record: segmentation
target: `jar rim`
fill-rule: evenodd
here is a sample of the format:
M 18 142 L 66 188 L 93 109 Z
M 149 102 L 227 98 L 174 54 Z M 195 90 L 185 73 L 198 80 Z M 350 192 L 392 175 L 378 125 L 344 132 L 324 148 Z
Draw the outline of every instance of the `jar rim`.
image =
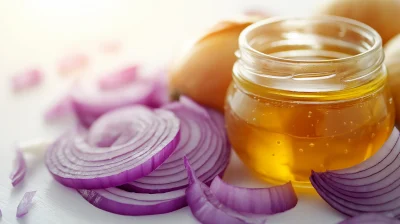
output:
M 269 59 L 277 62 L 288 63 L 293 63 L 297 64 L 301 63 L 308 64 L 335 63 L 344 63 L 351 60 L 356 60 L 365 56 L 372 54 L 382 48 L 382 40 L 378 32 L 371 27 L 361 22 L 355 20 L 337 16 L 324 15 L 320 16 L 301 17 L 281 16 L 268 18 L 257 22 L 245 28 L 241 33 L 239 37 L 239 48 L 244 49 L 250 52 L 256 56 L 261 57 L 264 59 Z M 317 59 L 313 60 L 303 59 L 293 59 L 274 56 L 257 50 L 250 45 L 248 39 L 248 35 L 252 33 L 255 30 L 262 27 L 278 23 L 288 22 L 293 21 L 299 22 L 300 21 L 306 22 L 321 23 L 338 23 L 342 25 L 350 26 L 356 29 L 360 29 L 366 34 L 373 40 L 373 45 L 366 50 L 357 54 L 333 59 Z

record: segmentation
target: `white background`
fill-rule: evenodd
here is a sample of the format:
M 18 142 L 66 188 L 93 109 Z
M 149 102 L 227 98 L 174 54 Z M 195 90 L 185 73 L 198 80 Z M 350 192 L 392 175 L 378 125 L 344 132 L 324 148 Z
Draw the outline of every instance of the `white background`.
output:
M 0 0 L 0 168 L 0 208 L 3 213 L 0 223 L 121 223 L 158 223 L 196 223 L 187 207 L 169 214 L 141 217 L 129 217 L 112 214 L 95 208 L 74 191 L 63 186 L 52 180 L 43 163 L 42 155 L 28 156 L 28 164 L 29 170 L 23 183 L 13 189 L 8 178 L 12 165 L 14 145 L 18 142 L 24 142 L 38 138 L 53 138 L 60 134 L 73 120 L 67 120 L 62 123 L 54 124 L 45 123 L 42 118 L 43 111 L 65 92 L 73 77 L 61 77 L 56 70 L 56 64 L 62 56 L 69 53 L 82 52 L 90 54 L 90 67 L 74 77 L 103 73 L 121 65 L 137 61 L 147 63 L 149 70 L 167 62 L 177 54 L 184 43 L 195 37 L 219 19 L 229 17 L 247 9 L 264 9 L 276 15 L 308 15 L 317 5 L 318 0 L 293 0 L 261 1 L 229 0 L 219 1 L 211 0 L 193 1 L 189 0 L 95 1 L 73 0 L 30 0 L 24 1 L 12 0 L 8 1 Z M 299 202 L 296 208 L 282 214 L 270 216 L 270 223 L 336 223 L 344 218 L 315 194 L 303 193 L 299 195 Z M 40 87 L 16 94 L 10 90 L 10 75 L 33 66 L 39 66 L 46 74 L 45 80 Z M 226 182 L 242 186 L 265 186 L 251 176 L 234 155 L 225 177 Z M 24 192 L 37 190 L 32 209 L 24 218 L 15 219 L 16 207 Z M 104 55 L 99 50 L 99 44 L 109 40 L 116 40 L 122 42 L 122 51 L 115 55 Z

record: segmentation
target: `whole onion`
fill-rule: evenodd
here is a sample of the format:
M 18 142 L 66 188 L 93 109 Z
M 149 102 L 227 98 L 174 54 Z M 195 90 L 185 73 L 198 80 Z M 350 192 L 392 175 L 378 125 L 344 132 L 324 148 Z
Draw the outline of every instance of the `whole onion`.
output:
M 210 29 L 208 33 L 199 38 L 182 56 L 175 61 L 170 70 L 169 75 L 170 91 L 172 96 L 186 95 L 201 104 L 223 111 L 224 102 L 227 89 L 232 79 L 232 70 L 234 62 L 236 61 L 235 52 L 238 48 L 238 39 L 239 35 L 244 28 L 262 18 L 259 16 L 247 16 L 237 20 L 229 20 L 220 22 Z
M 400 35 L 397 35 L 396 37 L 389 41 L 385 47 L 385 63 L 387 67 L 389 76 L 389 81 L 388 83 L 390 87 L 394 102 L 396 110 L 396 123 L 397 127 L 400 127 L 400 90 L 399 92 L 400 84 Z
M 400 33 L 400 27 L 398 24 L 400 20 L 400 0 L 331 0 L 321 8 L 318 14 L 325 14 L 339 16 L 357 20 L 366 24 L 370 26 L 376 30 L 381 36 L 384 44 L 396 35 Z

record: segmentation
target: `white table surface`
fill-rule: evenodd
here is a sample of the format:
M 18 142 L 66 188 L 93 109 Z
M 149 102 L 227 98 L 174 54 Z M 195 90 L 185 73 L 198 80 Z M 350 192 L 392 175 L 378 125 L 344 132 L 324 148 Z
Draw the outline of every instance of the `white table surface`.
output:
M 291 15 L 307 15 L 318 0 L 294 1 L 287 0 L 271 1 L 249 1 L 231 0 L 215 1 L 211 0 L 193 1 L 189 0 L 125 1 L 37 0 L 33 1 L 11 0 L 0 0 L 0 152 L 0 208 L 3 214 L 0 223 L 37 223 L 41 224 L 70 223 L 145 223 L 150 224 L 197 223 L 187 207 L 168 214 L 142 217 L 129 217 L 112 214 L 96 208 L 87 202 L 76 192 L 61 185 L 53 180 L 43 164 L 43 155 L 28 155 L 28 172 L 22 184 L 13 189 L 8 176 L 11 170 L 15 143 L 28 141 L 38 138 L 55 138 L 73 122 L 73 118 L 57 123 L 44 123 L 42 113 L 52 102 L 65 93 L 74 76 L 66 78 L 57 74 L 56 64 L 60 57 L 71 52 L 84 52 L 90 55 L 90 66 L 75 77 L 91 74 L 100 74 L 124 64 L 137 61 L 146 63 L 151 68 L 169 61 L 186 41 L 195 36 L 218 19 L 233 15 L 244 9 L 265 8 L 274 14 Z M 336 223 L 344 218 L 315 194 L 299 194 L 299 204 L 290 211 L 269 217 L 270 223 Z M 45 80 L 39 87 L 17 94 L 10 90 L 9 77 L 20 70 L 38 65 L 46 74 Z M 242 186 L 267 186 L 258 181 L 244 168 L 241 162 L 234 156 L 224 178 L 227 182 Z M 15 218 L 16 208 L 24 192 L 37 190 L 33 206 L 28 214 L 20 219 Z M 99 52 L 99 44 L 108 40 L 117 40 L 122 42 L 122 51 L 114 55 L 106 55 Z

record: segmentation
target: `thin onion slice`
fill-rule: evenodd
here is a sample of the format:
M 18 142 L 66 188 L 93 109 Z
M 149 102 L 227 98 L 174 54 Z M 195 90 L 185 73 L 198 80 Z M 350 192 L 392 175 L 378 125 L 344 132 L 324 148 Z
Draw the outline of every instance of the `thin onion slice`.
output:
M 121 187 L 125 190 L 146 193 L 153 193 L 166 192 L 178 189 L 186 188 L 188 186 L 187 173 L 182 160 L 185 155 L 192 164 L 192 168 L 201 181 L 205 183 L 209 183 L 217 176 L 222 174 L 226 168 L 229 162 L 231 148 L 224 128 L 224 119 L 222 115 L 217 112 L 202 107 L 186 97 L 181 97 L 180 102 L 175 102 L 167 105 L 162 109 L 167 109 L 173 112 L 180 120 L 180 124 L 181 136 L 180 141 L 174 153 L 158 168 L 148 175 Z
M 43 78 L 43 74 L 40 70 L 36 69 L 31 69 L 26 71 L 25 71 L 12 77 L 11 82 L 13 91 L 16 92 L 30 88 L 36 86 L 42 82 Z
M 52 121 L 70 114 L 73 114 L 74 110 L 73 110 L 71 97 L 68 95 L 66 96 L 65 96 L 59 100 L 46 111 L 44 115 L 44 119 L 47 121 Z
M 26 172 L 27 168 L 25 159 L 24 158 L 23 154 L 20 150 L 16 150 L 16 157 L 15 157 L 13 169 L 10 175 L 10 178 L 14 187 L 18 184 L 24 179 Z
M 202 223 L 208 224 L 219 223 L 239 224 L 254 223 L 265 223 L 266 219 L 263 217 L 252 217 L 246 216 L 227 207 L 220 202 L 213 193 L 210 188 L 200 181 L 196 176 L 195 172 L 191 168 L 190 164 L 186 156 L 184 159 L 184 163 L 188 172 L 189 186 L 186 190 L 186 194 L 187 202 L 195 218 Z
M 322 198 L 334 208 L 343 213 L 351 216 L 355 216 L 364 213 L 378 213 L 387 215 L 387 216 L 400 218 L 400 135 L 398 130 L 394 128 L 389 138 L 378 152 L 369 159 L 358 165 L 347 169 L 323 172 L 322 173 L 312 172 L 310 179 L 312 184 Z
M 245 213 L 264 214 L 273 214 L 286 211 L 296 206 L 298 199 L 291 182 L 286 183 L 286 184 L 269 188 L 246 188 L 231 186 L 224 182 L 218 175 L 212 182 L 210 188 L 211 190 L 219 201 L 226 206 L 236 211 Z
M 355 217 L 350 218 L 339 223 L 340 224 L 400 224 L 400 221 L 383 215 L 371 213 L 367 214 L 363 214 Z
M 165 161 L 169 157 L 176 147 L 179 142 L 180 137 L 179 128 L 180 121 L 172 112 L 162 109 L 152 110 L 144 106 L 136 105 L 115 110 L 102 116 L 87 130 L 80 127 L 74 129 L 61 136 L 58 140 L 49 147 L 46 154 L 46 164 L 48 169 L 55 179 L 66 186 L 78 189 L 94 189 L 114 187 L 133 181 L 149 174 Z
M 85 199 L 96 207 L 109 212 L 117 214 L 135 216 L 161 214 L 171 212 L 181 208 L 187 205 L 184 189 L 165 193 L 151 194 L 145 194 L 129 192 L 116 188 L 106 188 L 108 189 L 85 190 L 77 190 Z
M 134 82 L 138 77 L 138 68 L 140 68 L 136 65 L 134 65 L 120 70 L 114 73 L 101 77 L 98 81 L 98 85 L 100 89 L 105 90 L 115 89 L 120 88 Z
M 163 69 L 156 72 L 154 76 L 146 80 L 148 80 L 154 84 L 154 89 L 153 94 L 151 98 L 150 106 L 155 108 L 164 106 L 170 102 L 168 84 L 168 79 L 167 72 Z
M 20 218 L 27 214 L 32 205 L 32 200 L 36 193 L 36 191 L 32 191 L 30 192 L 26 192 L 23 197 L 18 206 L 17 209 L 16 217 Z
M 116 89 L 102 90 L 95 85 L 89 86 L 83 86 L 83 83 L 79 83 L 72 89 L 71 94 L 72 104 L 76 114 L 81 123 L 86 127 L 88 127 L 98 118 L 105 113 L 118 108 L 139 104 L 146 105 L 150 105 L 154 90 L 154 84 L 147 81 L 139 80 L 127 85 Z

